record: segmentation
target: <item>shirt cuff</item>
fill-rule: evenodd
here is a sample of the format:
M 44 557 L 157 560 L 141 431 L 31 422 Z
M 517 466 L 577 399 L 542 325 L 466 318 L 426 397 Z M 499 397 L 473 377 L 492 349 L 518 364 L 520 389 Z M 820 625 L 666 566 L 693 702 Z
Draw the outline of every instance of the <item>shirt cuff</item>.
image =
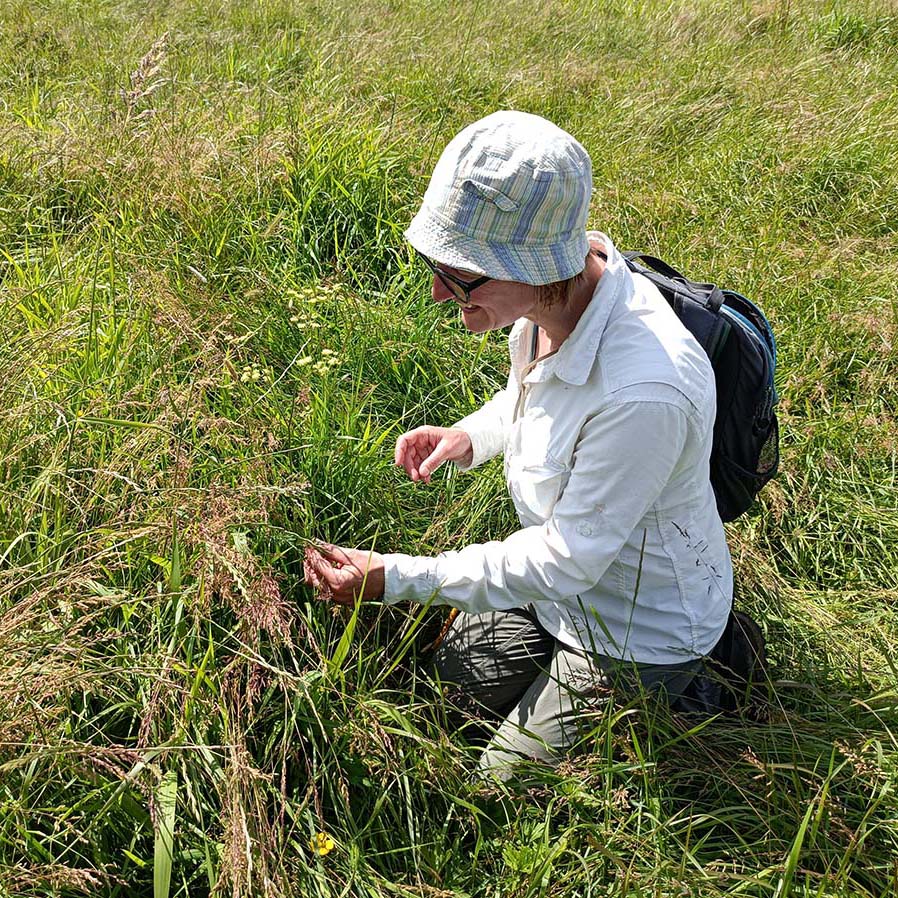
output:
M 452 425 L 452 429 L 462 430 L 468 435 L 471 441 L 473 454 L 471 463 L 466 466 L 457 462 L 453 462 L 460 471 L 470 471 L 496 455 L 503 447 L 503 438 L 501 432 L 497 434 L 492 428 L 488 429 L 478 425 L 476 417 L 477 412 Z
M 393 604 L 403 601 L 426 602 L 431 600 L 439 590 L 439 578 L 436 570 L 437 558 L 407 555 L 399 553 L 383 554 L 385 582 L 383 600 L 384 604 Z M 438 597 L 434 604 L 440 604 Z

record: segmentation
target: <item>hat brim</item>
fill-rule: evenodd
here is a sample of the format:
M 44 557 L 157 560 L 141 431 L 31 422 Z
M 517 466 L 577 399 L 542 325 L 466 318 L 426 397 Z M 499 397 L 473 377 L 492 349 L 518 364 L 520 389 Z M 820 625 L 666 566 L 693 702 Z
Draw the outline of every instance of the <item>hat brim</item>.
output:
M 567 235 L 564 240 L 548 245 L 529 246 L 525 243 L 499 243 L 477 240 L 448 227 L 426 209 L 422 207 L 405 232 L 405 237 L 414 248 L 437 263 L 495 279 L 522 283 L 537 286 L 565 280 L 578 274 L 584 269 L 589 246 L 585 230 L 579 230 Z

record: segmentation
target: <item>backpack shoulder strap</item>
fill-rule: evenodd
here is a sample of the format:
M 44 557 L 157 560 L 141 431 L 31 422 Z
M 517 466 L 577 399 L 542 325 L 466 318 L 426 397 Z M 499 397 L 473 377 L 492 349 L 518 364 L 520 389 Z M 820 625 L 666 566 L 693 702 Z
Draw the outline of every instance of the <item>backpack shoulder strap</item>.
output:
M 725 296 L 722 290 L 714 284 L 693 282 L 663 260 L 645 253 L 633 252 L 625 252 L 623 255 L 632 272 L 646 274 L 664 293 L 664 284 L 658 282 L 657 277 L 653 272 L 672 282 L 668 289 L 675 289 L 675 284 L 680 284 L 701 298 L 702 304 L 712 312 L 717 313 L 724 304 Z M 648 271 L 639 263 L 646 263 L 653 271 Z
M 652 255 L 635 251 L 629 251 L 622 254 L 627 261 L 641 262 L 646 264 L 651 268 L 661 274 L 671 279 L 688 280 L 682 274 L 667 263 L 660 259 Z

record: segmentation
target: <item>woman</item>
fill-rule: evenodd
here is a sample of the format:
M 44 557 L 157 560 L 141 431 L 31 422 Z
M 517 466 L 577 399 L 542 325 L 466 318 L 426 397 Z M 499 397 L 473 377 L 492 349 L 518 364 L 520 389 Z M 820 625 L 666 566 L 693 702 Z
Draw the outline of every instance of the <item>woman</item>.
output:
M 308 558 L 307 579 L 324 594 L 339 602 L 382 597 L 386 602 L 435 600 L 461 610 L 436 654 L 436 671 L 468 705 L 500 721 L 479 762 L 482 768 L 506 778 L 514 761 L 523 757 L 553 762 L 576 743 L 586 710 L 607 701 L 608 687 L 661 689 L 674 701 L 686 689 L 724 630 L 732 602 L 732 565 L 708 475 L 715 410 L 715 380 L 708 358 L 651 283 L 630 271 L 609 238 L 585 229 L 592 188 L 590 156 L 572 136 L 538 116 L 503 110 L 472 124 L 454 138 L 441 156 L 407 238 L 433 272 L 433 300 L 458 302 L 465 327 L 478 333 L 511 325 L 509 385 L 477 411 L 449 428 L 420 427 L 398 438 L 394 457 L 413 480 L 428 480 L 446 460 L 467 471 L 503 451 L 506 479 L 522 528 L 506 538 L 427 558 L 324 546 Z

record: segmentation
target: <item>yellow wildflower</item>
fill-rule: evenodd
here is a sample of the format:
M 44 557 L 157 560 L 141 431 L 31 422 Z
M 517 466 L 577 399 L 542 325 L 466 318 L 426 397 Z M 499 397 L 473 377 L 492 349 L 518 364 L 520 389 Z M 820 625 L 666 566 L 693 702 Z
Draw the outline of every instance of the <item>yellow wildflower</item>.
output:
M 312 853 L 318 856 L 323 857 L 335 848 L 335 841 L 325 832 L 319 832 L 309 840 L 309 846 Z
M 259 365 L 255 363 L 244 367 L 240 379 L 242 383 L 253 382 L 259 381 L 263 376 L 263 372 Z

